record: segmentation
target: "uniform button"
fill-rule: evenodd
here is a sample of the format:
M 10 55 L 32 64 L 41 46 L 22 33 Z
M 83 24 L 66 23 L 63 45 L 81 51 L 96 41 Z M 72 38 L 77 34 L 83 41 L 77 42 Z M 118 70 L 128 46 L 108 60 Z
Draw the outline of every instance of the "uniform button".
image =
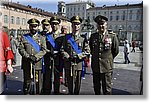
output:
M 98 59 L 101 60 L 101 58 Z

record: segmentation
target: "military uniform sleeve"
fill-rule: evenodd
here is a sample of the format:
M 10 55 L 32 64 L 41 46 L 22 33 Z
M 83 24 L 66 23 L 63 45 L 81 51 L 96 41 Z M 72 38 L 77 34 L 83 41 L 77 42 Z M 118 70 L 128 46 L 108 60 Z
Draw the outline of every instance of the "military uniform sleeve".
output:
M 21 37 L 18 41 L 19 45 L 18 43 L 18 50 L 21 56 L 26 57 L 24 58 L 29 58 L 30 55 L 26 52 L 24 44 L 24 37 L 22 35 Z
M 82 59 L 86 57 L 90 54 L 90 51 L 88 41 L 85 37 L 83 43 L 82 53 L 80 54 L 78 54 L 79 59 Z
M 112 50 L 113 59 L 114 58 L 118 55 L 119 51 L 119 44 L 118 39 L 116 35 L 113 35 Z
M 89 42 L 90 54 L 92 50 L 92 36 L 94 35 L 91 35 Z
M 83 50 L 85 53 L 90 53 L 90 49 L 89 46 L 88 41 L 85 37 L 84 41 L 84 45 Z
M 40 45 L 41 49 L 40 52 L 39 52 L 34 56 L 38 59 L 36 60 L 39 60 L 46 54 L 47 50 L 46 45 L 46 41 L 44 37 L 42 35 L 41 37 L 41 47 Z

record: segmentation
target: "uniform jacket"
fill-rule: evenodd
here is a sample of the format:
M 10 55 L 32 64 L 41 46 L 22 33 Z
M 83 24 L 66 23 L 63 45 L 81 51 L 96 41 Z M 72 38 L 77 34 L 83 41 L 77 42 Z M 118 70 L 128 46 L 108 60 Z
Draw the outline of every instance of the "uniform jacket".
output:
M 71 57 L 77 56 L 77 58 L 76 62 L 71 62 L 70 59 L 66 58 L 64 58 L 64 62 L 66 66 L 67 65 L 66 69 L 70 69 L 71 65 L 72 64 L 76 63 L 77 65 L 75 68 L 75 70 L 82 70 L 82 64 L 83 58 L 86 56 L 82 53 L 80 56 L 78 55 L 77 54 L 72 47 L 69 41 L 68 41 L 66 36 L 68 35 L 65 35 L 64 37 L 63 44 L 64 52 L 67 53 L 70 57 L 73 56 Z M 80 34 L 76 36 L 74 36 L 71 34 L 70 34 L 77 44 L 78 46 L 82 51 L 83 52 L 88 53 L 89 52 L 89 48 L 87 40 L 83 37 L 82 38 Z
M 5 72 L 6 70 L 7 65 L 6 67 L 6 61 L 10 59 L 14 60 L 12 59 L 14 59 L 14 55 L 13 54 L 10 46 L 10 42 L 8 36 L 6 32 L 0 32 L 0 72 Z
M 30 68 L 31 66 L 31 61 L 29 60 L 29 56 L 32 55 L 33 55 L 38 59 L 40 60 L 35 64 L 35 68 L 42 69 L 42 59 L 41 61 L 42 57 L 46 54 L 46 43 L 44 37 L 40 36 L 42 35 L 37 34 L 33 36 L 31 34 L 32 39 L 40 46 L 41 50 L 40 52 L 37 52 L 33 46 L 32 48 L 32 45 L 27 41 L 23 35 L 21 37 L 19 40 L 19 44 L 18 48 L 19 52 L 22 57 L 22 66 L 21 66 L 23 69 L 27 67 Z
M 97 32 L 98 33 L 94 33 L 91 35 L 89 43 L 92 57 L 91 60 L 91 65 L 93 72 L 102 73 L 111 72 L 113 68 L 113 60 L 117 55 L 119 51 L 118 40 L 115 34 L 108 34 L 108 32 L 105 33 L 104 36 L 100 37 L 102 36 Z
M 45 61 L 45 65 L 50 65 L 51 60 L 54 59 L 55 63 L 55 65 L 59 65 L 60 63 L 59 56 L 60 58 L 60 49 L 62 45 L 62 36 L 64 35 L 59 34 L 61 33 L 55 32 L 57 33 L 51 32 L 49 33 L 54 40 L 58 47 L 57 52 L 58 50 L 58 55 L 57 53 L 55 57 L 54 54 L 55 49 L 53 49 L 52 45 L 50 43 L 47 39 L 45 35 L 41 35 L 46 39 L 46 45 L 48 50 L 49 50 L 44 57 Z

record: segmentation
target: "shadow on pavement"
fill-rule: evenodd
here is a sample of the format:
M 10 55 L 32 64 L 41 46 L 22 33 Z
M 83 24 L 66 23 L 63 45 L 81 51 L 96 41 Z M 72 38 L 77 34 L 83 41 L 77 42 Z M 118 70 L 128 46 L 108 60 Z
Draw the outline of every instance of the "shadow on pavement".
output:
M 112 92 L 112 94 L 115 95 L 132 95 L 132 94 L 128 92 L 123 90 L 115 89 L 113 87 Z

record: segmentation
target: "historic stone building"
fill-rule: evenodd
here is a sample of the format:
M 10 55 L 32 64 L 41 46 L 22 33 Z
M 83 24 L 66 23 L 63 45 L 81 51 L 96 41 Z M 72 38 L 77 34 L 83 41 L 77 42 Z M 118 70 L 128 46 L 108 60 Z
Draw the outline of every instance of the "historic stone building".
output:
M 118 37 L 123 40 L 126 38 L 131 41 L 132 40 L 142 40 L 143 36 L 143 3 L 138 3 L 140 4 L 130 4 L 122 5 L 108 6 L 104 5 L 103 7 L 96 7 L 88 9 L 87 10 L 87 18 L 90 19 L 91 23 L 95 25 L 96 26 L 93 20 L 97 15 L 103 15 L 108 17 L 108 28 L 111 29 L 118 34 Z
M 86 24 L 85 20 L 90 20 L 90 24 L 94 25 L 94 29 L 91 31 L 96 31 L 96 25 L 94 21 L 92 20 L 98 15 L 103 15 L 108 17 L 108 28 L 113 30 L 116 33 L 120 40 L 123 40 L 127 38 L 127 39 L 131 41 L 132 40 L 142 40 L 143 38 L 143 2 L 138 4 L 130 4 L 120 5 L 108 6 L 104 5 L 101 7 L 95 7 L 95 4 L 89 1 L 89 0 L 86 2 L 81 0 L 77 0 L 76 2 L 69 3 L 65 5 L 64 1 L 62 6 L 64 11 L 66 8 L 66 11 L 62 12 L 64 16 L 65 14 L 67 18 L 71 18 L 72 16 L 77 15 L 81 17 L 84 21 L 83 22 L 83 26 L 85 22 Z M 62 10 L 61 8 L 60 10 Z
M 6 27 L 10 30 L 14 32 L 18 31 L 19 30 L 28 30 L 28 26 L 27 21 L 31 18 L 35 18 L 39 20 L 40 21 L 45 18 L 49 19 L 53 16 L 55 15 L 62 20 L 61 21 L 60 27 L 65 24 L 66 26 L 66 24 L 70 25 L 70 24 L 66 18 L 66 17 L 59 15 L 51 13 L 52 12 L 45 11 L 40 8 L 33 8 L 29 5 L 25 6 L 25 5 L 19 3 L 9 2 L 7 1 L 9 0 L 4 0 L 1 2 L 0 9 L 0 18 L 3 25 L 4 26 Z M 41 25 L 40 28 L 41 30 Z

